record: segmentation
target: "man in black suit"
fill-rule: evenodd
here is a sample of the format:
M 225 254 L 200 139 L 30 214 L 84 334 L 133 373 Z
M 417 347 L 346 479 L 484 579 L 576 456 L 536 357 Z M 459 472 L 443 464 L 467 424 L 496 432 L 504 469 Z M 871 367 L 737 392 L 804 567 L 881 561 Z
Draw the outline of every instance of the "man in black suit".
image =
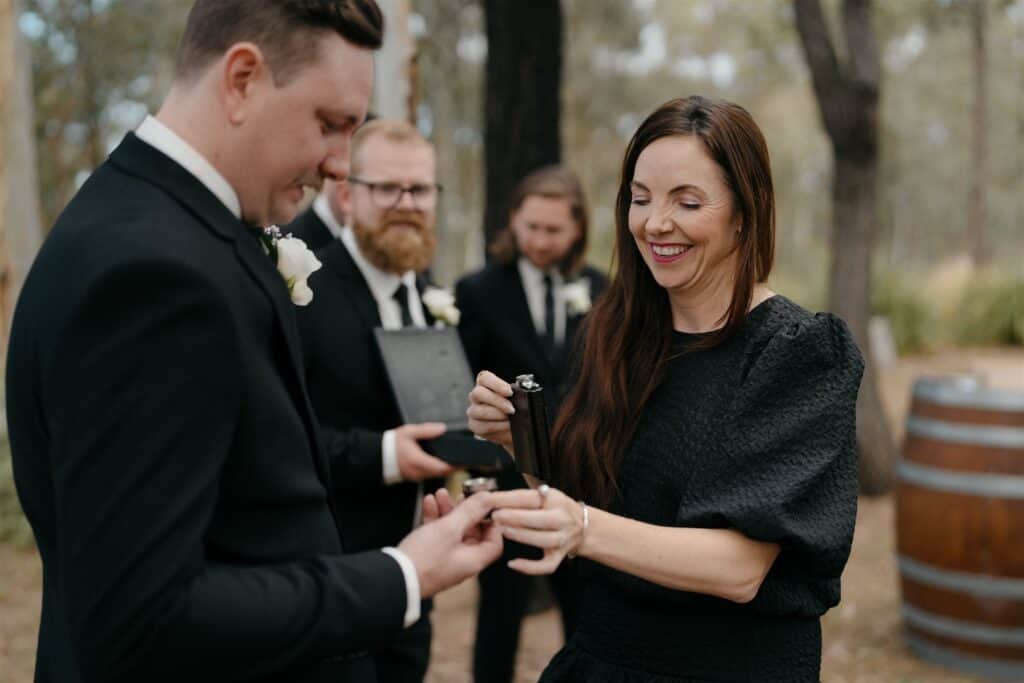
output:
M 328 246 L 337 238 L 321 217 L 321 213 L 331 216 L 336 225 L 346 225 L 348 221 L 347 213 L 349 186 L 347 181 L 335 182 L 327 180 L 324 185 L 324 189 L 314 202 L 320 207 L 315 210 L 312 206 L 286 227 L 286 231 L 302 241 L 315 253 Z
M 434 227 L 437 192 L 434 149 L 410 124 L 400 120 L 376 119 L 363 125 L 354 135 L 352 147 L 352 174 L 346 184 L 327 182 L 312 208 L 292 225 L 323 224 L 336 239 L 317 254 L 324 267 L 309 279 L 317 298 L 299 312 L 299 325 L 303 343 L 307 382 L 314 411 L 324 427 L 351 434 L 345 495 L 340 501 L 346 541 L 356 550 L 392 545 L 408 533 L 418 521 L 424 480 L 442 477 L 453 471 L 447 463 L 424 452 L 417 440 L 438 437 L 444 425 L 426 424 L 403 425 L 374 336 L 375 328 L 427 327 L 438 321 L 421 297 L 425 284 L 419 275 L 430 265 L 435 249 Z M 420 622 L 401 633 L 388 647 L 374 653 L 381 680 L 416 683 L 425 677 L 430 649 L 429 604 L 425 607 Z M 350 217 L 350 226 L 339 219 Z
M 372 0 L 197 0 L 179 48 L 173 87 L 156 117 L 148 117 L 90 177 L 56 223 L 30 271 L 16 310 L 7 362 L 7 410 L 16 486 L 43 560 L 43 599 L 35 681 L 373 681 L 373 660 L 364 655 L 419 619 L 420 600 L 471 575 L 500 554 L 500 538 L 479 526 L 489 502 L 475 496 L 454 509 L 445 495 L 424 499 L 425 525 L 391 548 L 346 554 L 342 502 L 350 474 L 343 465 L 351 442 L 335 437 L 325 448 L 307 396 L 293 306 L 309 297 L 296 263 L 314 264 L 296 243 L 270 244 L 255 227 L 291 220 L 306 187 L 347 177 L 350 136 L 364 118 L 372 80 L 372 50 L 381 43 L 382 16 Z
M 457 282 L 456 299 L 461 315 L 459 330 L 473 371 L 489 370 L 510 383 L 520 374 L 532 374 L 545 389 L 546 403 L 553 418 L 568 387 L 577 333 L 593 298 L 605 290 L 607 279 L 602 273 L 584 263 L 588 232 L 588 217 L 583 193 L 576 175 L 562 166 L 541 167 L 521 180 L 511 198 L 509 226 L 499 234 L 492 249 L 493 263 Z M 526 609 L 532 580 L 508 568 L 504 563 L 497 563 L 480 574 L 481 597 L 479 604 L 473 668 L 476 683 L 508 683 L 512 680 L 521 622 Z M 572 565 L 566 562 L 550 580 L 561 611 L 566 639 L 575 627 L 579 598 Z

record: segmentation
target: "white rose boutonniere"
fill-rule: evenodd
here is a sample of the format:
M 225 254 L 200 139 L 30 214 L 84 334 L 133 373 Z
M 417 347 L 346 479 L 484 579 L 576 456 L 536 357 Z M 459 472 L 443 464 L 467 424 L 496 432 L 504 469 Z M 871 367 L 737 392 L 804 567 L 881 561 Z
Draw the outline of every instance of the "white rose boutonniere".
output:
M 566 304 L 568 312 L 572 315 L 584 315 L 592 308 L 592 302 L 590 290 L 590 280 L 587 278 L 581 278 L 576 280 L 565 283 L 562 288 L 562 296 Z
M 287 286 L 292 303 L 299 306 L 306 306 L 313 300 L 313 292 L 307 282 L 310 275 L 322 267 L 321 263 L 303 241 L 290 235 L 283 236 L 277 226 L 270 226 L 264 230 L 261 239 L 265 249 L 276 265 Z
M 455 298 L 451 290 L 434 287 L 427 287 L 424 291 L 421 298 L 424 305 L 430 313 L 438 322 L 449 325 L 457 325 L 461 315 L 460 311 L 455 305 Z

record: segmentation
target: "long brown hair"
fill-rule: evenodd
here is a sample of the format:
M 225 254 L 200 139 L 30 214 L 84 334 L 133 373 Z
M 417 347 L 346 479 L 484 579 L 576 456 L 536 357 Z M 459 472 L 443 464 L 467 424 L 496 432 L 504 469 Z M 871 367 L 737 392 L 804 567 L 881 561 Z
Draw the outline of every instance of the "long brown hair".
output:
M 626 149 L 616 202 L 616 236 L 613 259 L 620 264 L 609 288 L 589 314 L 579 377 L 561 408 L 553 433 L 554 451 L 559 454 L 558 483 L 570 494 L 598 505 L 608 505 L 618 493 L 617 474 L 644 406 L 664 378 L 667 362 L 671 357 L 672 319 L 667 292 L 658 285 L 640 254 L 629 229 L 630 187 L 639 155 L 650 143 L 667 136 L 692 136 L 698 138 L 723 173 L 741 217 L 733 295 L 722 326 L 701 343 L 701 349 L 721 344 L 737 331 L 746 317 L 756 284 L 767 279 L 773 264 L 775 224 L 774 196 L 767 145 L 756 123 L 747 111 L 736 104 L 695 96 L 669 101 L 652 113 L 639 127 Z
M 510 198 L 509 207 L 509 219 L 522 205 L 527 198 L 533 196 L 557 199 L 564 199 L 569 202 L 571 214 L 581 234 L 559 265 L 559 270 L 564 274 L 573 274 L 583 267 L 589 232 L 589 216 L 584 191 L 577 175 L 565 166 L 559 165 L 549 165 L 535 170 L 524 177 L 516 186 Z M 520 256 L 510 224 L 497 233 L 488 251 L 497 263 L 510 263 Z

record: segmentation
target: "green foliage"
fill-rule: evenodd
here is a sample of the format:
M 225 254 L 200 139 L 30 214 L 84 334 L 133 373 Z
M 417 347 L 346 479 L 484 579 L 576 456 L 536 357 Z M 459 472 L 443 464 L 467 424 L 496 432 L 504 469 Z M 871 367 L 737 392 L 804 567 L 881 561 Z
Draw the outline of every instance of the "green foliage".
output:
M 11 465 L 11 458 L 8 440 L 5 434 L 0 437 L 0 542 L 11 543 L 20 546 L 29 546 L 32 542 L 32 533 L 23 513 L 15 491 Z
M 926 351 L 934 348 L 941 341 L 938 315 L 927 299 L 918 279 L 911 275 L 892 272 L 878 274 L 872 285 L 872 314 L 888 317 L 897 350 L 902 354 Z
M 1024 278 L 1015 278 L 993 271 L 981 275 L 970 282 L 963 293 L 956 318 L 956 341 L 963 345 L 1009 345 L 1024 346 Z
M 980 271 L 958 266 L 940 267 L 926 271 L 885 271 L 878 273 L 873 281 L 872 313 L 888 317 L 898 350 L 902 353 L 920 352 L 951 344 L 959 346 L 1024 346 L 1024 278 L 993 268 Z

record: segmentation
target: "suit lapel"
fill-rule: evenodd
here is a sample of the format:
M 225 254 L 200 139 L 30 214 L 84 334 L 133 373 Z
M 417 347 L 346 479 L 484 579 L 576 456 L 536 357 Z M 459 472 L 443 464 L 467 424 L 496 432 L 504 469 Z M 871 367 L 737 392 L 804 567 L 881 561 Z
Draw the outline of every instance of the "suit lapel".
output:
M 425 276 L 419 274 L 416 279 L 416 286 L 419 299 L 427 327 L 434 327 L 436 323 L 436 319 L 423 301 L 423 295 L 425 291 L 430 285 Z
M 240 221 L 192 174 L 155 148 L 140 140 L 132 133 L 128 133 L 122 142 L 110 155 L 110 162 L 124 171 L 161 188 L 177 200 L 201 222 L 223 239 L 233 241 L 242 234 L 243 227 Z
M 322 248 L 334 241 L 333 235 L 314 210 L 310 208 L 294 222 L 295 227 L 305 232 L 305 237 L 309 243 L 309 248 L 317 250 Z
M 549 376 L 553 369 L 551 360 L 545 351 L 543 343 L 536 331 L 527 300 L 525 290 L 517 265 L 514 261 L 501 269 L 504 276 L 501 280 L 502 286 L 501 298 L 508 304 L 508 315 L 517 330 L 523 330 L 523 335 L 533 358 L 544 370 Z
M 381 326 L 380 312 L 369 286 L 342 240 L 335 240 L 319 253 L 321 259 L 326 270 L 343 281 L 342 290 L 350 300 L 357 314 L 370 329 Z
M 199 221 L 225 240 L 234 243 L 236 256 L 271 301 L 279 328 L 285 340 L 292 373 L 299 391 L 297 395 L 293 394 L 309 433 L 314 462 L 319 475 L 326 485 L 327 477 L 315 421 L 306 389 L 295 313 L 284 280 L 254 235 L 246 233 L 251 229 L 246 227 L 193 175 L 162 153 L 129 133 L 110 157 L 111 162 L 127 172 L 163 188 L 191 212 Z
M 293 370 L 299 378 L 303 377 L 303 365 L 301 357 L 301 347 L 293 307 L 288 290 L 283 278 L 254 234 L 235 241 L 236 254 L 243 265 L 271 301 L 282 332 L 286 341 Z

